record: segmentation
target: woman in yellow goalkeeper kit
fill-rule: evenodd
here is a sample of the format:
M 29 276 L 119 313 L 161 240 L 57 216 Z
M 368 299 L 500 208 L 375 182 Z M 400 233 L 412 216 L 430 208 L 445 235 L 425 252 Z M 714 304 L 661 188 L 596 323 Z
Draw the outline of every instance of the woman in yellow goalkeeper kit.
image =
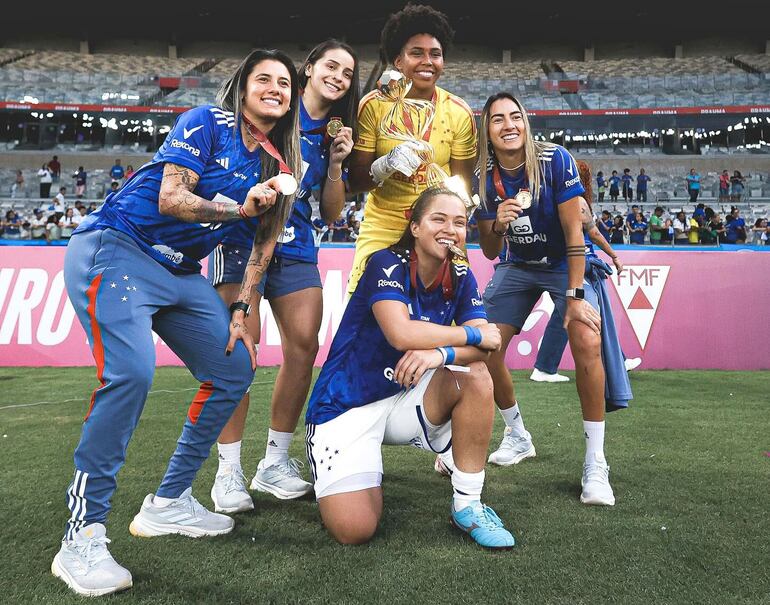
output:
M 433 149 L 433 161 L 449 174 L 462 176 L 467 188 L 471 181 L 477 153 L 477 133 L 472 111 L 463 100 L 436 85 L 444 69 L 444 54 L 451 42 L 454 33 L 445 15 L 429 6 L 410 5 L 390 16 L 383 29 L 380 52 L 381 62 L 388 61 L 413 83 L 407 97 L 433 103 L 434 117 L 422 140 Z M 396 243 L 408 223 L 407 212 L 419 194 L 427 188 L 427 167 L 417 154 L 419 146 L 412 141 L 404 142 L 384 136 L 379 130 L 382 120 L 393 107 L 392 102 L 380 99 L 377 91 L 372 91 L 360 101 L 358 119 L 359 133 L 350 161 L 349 183 L 352 192 L 369 192 L 355 252 L 355 257 L 348 285 L 348 293 L 353 292 L 371 254 Z

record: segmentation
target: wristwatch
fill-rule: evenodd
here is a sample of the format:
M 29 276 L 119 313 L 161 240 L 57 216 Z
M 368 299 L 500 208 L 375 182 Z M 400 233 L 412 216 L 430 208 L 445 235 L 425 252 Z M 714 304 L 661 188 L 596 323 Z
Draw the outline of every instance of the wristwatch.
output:
M 580 288 L 573 288 L 571 289 L 567 289 L 565 293 L 565 297 L 573 298 L 578 300 L 582 300 L 585 298 L 585 294 L 584 289 Z
M 241 301 L 236 301 L 230 305 L 229 310 L 231 314 L 236 310 L 240 310 L 244 312 L 246 316 L 249 316 L 251 309 L 251 305 Z

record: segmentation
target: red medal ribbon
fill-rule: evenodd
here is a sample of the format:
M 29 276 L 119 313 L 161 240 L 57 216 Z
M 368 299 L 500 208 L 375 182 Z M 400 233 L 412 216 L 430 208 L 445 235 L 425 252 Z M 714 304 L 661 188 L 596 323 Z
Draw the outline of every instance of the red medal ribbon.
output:
M 254 124 L 248 120 L 245 115 L 241 114 L 241 117 L 246 128 L 249 133 L 262 147 L 267 153 L 277 161 L 281 173 L 293 174 L 291 170 L 283 159 L 279 151 L 274 146 L 263 132 Z
M 441 285 L 443 291 L 444 299 L 449 301 L 453 296 L 452 280 L 449 256 L 443 262 L 438 275 L 432 283 L 424 288 L 427 292 L 431 292 L 437 289 Z M 410 261 L 409 259 L 411 285 L 417 292 L 417 254 L 415 249 L 410 251 Z
M 499 197 L 503 200 L 508 199 L 508 196 L 506 192 L 503 184 L 499 167 L 498 163 L 494 161 L 493 168 L 493 182 L 497 193 Z M 525 187 L 520 189 L 520 191 L 529 191 L 529 189 Z
M 414 126 L 410 115 L 405 109 L 403 112 L 403 120 L 410 132 L 413 132 Z M 429 143 L 430 137 L 432 131 L 433 121 L 432 120 L 422 138 L 424 141 Z M 431 102 L 435 107 L 437 99 L 437 93 L 435 89 L 432 97 Z

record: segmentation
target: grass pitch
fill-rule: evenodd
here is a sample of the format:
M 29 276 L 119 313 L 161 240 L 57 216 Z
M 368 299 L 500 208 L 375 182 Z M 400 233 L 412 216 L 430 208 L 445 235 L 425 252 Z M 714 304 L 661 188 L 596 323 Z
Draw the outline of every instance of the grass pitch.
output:
M 173 450 L 196 384 L 184 369 L 161 368 L 120 474 L 108 527 L 111 553 L 133 573 L 134 589 L 108 598 L 115 603 L 171 604 L 182 603 L 554 603 L 770 603 L 770 409 L 768 405 L 769 372 L 633 372 L 634 399 L 629 410 L 609 414 L 606 447 L 617 503 L 614 508 L 583 507 L 578 500 L 584 445 L 574 384 L 534 384 L 521 372 L 514 373 L 523 415 L 539 456 L 510 468 L 488 467 L 484 497 L 514 533 L 518 544 L 512 552 L 486 553 L 448 524 L 451 485 L 432 471 L 432 457 L 411 447 L 385 448 L 385 508 L 380 529 L 369 546 L 339 547 L 324 533 L 314 500 L 280 501 L 263 494 L 255 495 L 256 510 L 236 516 L 236 528 L 229 536 L 195 540 L 183 537 L 133 538 L 127 527 L 145 495 L 155 490 Z M 72 474 L 72 454 L 95 379 L 93 369 L 1 368 L 0 373 L 0 603 L 84 603 L 48 571 L 66 520 L 65 491 Z M 250 479 L 264 450 L 274 369 L 257 370 L 243 453 L 245 475 Z M 193 493 L 210 508 L 209 493 L 217 462 L 211 457 L 199 473 Z M 300 427 L 292 445 L 291 454 L 304 460 L 304 434 Z M 503 428 L 498 417 L 492 447 L 496 447 Z

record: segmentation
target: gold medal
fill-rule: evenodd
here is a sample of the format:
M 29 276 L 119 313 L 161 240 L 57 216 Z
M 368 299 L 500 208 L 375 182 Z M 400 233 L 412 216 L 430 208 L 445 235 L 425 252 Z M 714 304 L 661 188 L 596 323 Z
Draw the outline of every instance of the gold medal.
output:
M 330 138 L 335 138 L 339 133 L 344 125 L 341 119 L 337 117 L 332 117 L 327 124 L 326 131 Z
M 528 189 L 522 189 L 515 195 L 514 200 L 520 205 L 521 209 L 525 210 L 531 207 L 532 201 L 532 196 Z
M 457 246 L 453 244 L 448 247 L 450 251 L 451 252 L 457 257 L 464 261 L 468 261 L 466 253 L 463 250 Z

